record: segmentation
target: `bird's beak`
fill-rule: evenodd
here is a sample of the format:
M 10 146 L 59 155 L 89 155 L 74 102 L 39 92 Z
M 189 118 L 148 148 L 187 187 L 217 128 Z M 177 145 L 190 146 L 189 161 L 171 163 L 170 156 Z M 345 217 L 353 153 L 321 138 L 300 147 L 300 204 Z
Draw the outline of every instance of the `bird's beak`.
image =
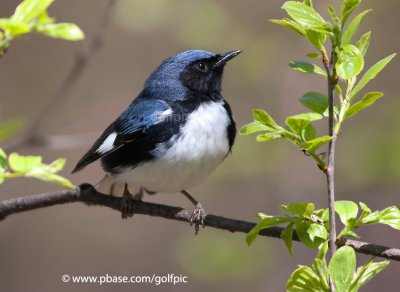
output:
M 230 60 L 235 57 L 243 51 L 241 50 L 236 50 L 221 54 L 218 55 L 218 61 L 215 63 L 214 68 L 219 67 L 223 65 Z

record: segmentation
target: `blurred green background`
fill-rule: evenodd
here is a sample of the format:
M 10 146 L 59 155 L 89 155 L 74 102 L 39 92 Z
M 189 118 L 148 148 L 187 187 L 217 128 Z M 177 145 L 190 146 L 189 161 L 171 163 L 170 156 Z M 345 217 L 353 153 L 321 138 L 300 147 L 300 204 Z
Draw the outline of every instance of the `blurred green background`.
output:
M 312 48 L 294 33 L 271 23 L 267 19 L 284 17 L 281 0 L 263 1 L 125 0 L 118 2 L 110 25 L 104 32 L 104 45 L 91 59 L 86 71 L 72 89 L 68 99 L 57 111 L 49 112 L 43 134 L 58 137 L 71 137 L 82 146 L 57 148 L 25 147 L 19 151 L 23 154 L 41 154 L 47 163 L 61 156 L 69 159 L 64 174 L 76 184 L 97 182 L 103 175 L 98 163 L 75 175 L 69 174 L 77 160 L 106 126 L 113 121 L 140 91 L 145 79 L 162 60 L 180 51 L 191 49 L 203 49 L 218 52 L 240 49 L 245 51 L 226 67 L 222 93 L 231 105 L 239 126 L 251 121 L 251 108 L 266 108 L 281 124 L 286 116 L 306 111 L 296 100 L 305 92 L 325 90 L 325 82 L 319 77 L 302 75 L 286 66 L 291 59 L 303 59 Z M 119 213 L 100 207 L 89 207 L 78 203 L 65 206 L 58 206 L 12 216 L 0 223 L 0 291 L 150 291 L 158 289 L 164 291 L 283 291 L 287 279 L 298 264 L 310 265 L 315 252 L 295 243 L 295 257 L 290 257 L 282 241 L 260 237 L 250 249 L 245 243 L 245 235 L 206 228 L 197 236 L 189 225 L 145 216 L 135 216 L 129 220 L 121 221 Z M 321 208 L 327 206 L 325 178 L 312 160 L 284 140 L 261 144 L 255 143 L 255 137 L 239 135 L 231 155 L 207 181 L 191 191 L 204 205 L 208 213 L 254 221 L 256 213 L 280 214 L 279 204 L 293 202 L 314 202 Z M 366 89 L 386 92 L 386 96 L 375 105 L 346 123 L 338 143 L 336 177 L 337 198 L 366 202 L 373 210 L 399 203 L 400 155 L 400 123 L 398 117 L 400 102 L 397 86 L 399 62 L 397 57 Z M 83 43 L 73 43 L 31 35 L 16 40 L 5 57 L 0 60 L 0 80 L 1 120 L 21 116 L 26 127 L 32 122 L 65 77 L 74 60 L 74 52 Z M 374 8 L 373 12 L 362 25 L 361 32 L 372 30 L 372 42 L 366 58 L 366 67 L 400 48 L 398 0 L 364 1 L 362 8 Z M 87 40 L 93 37 L 106 4 L 106 0 L 57 0 L 48 11 L 60 21 L 76 22 L 85 32 Z M 106 275 L 151 275 L 182 274 L 188 276 L 188 284 L 154 286 L 150 284 L 66 284 L 61 281 L 61 275 Z M 4 199 L 58 189 L 59 187 L 30 179 L 19 179 L 3 184 L 0 196 Z M 400 234 L 385 226 L 374 226 L 361 229 L 362 240 L 400 248 Z M 398 291 L 399 263 L 394 262 L 362 291 Z M 191 208 L 191 204 L 179 194 L 160 194 L 144 200 Z M 10 16 L 19 0 L 1 0 L 0 17 Z M 338 5 L 341 1 L 318 1 L 314 4 L 325 12 L 327 5 Z M 359 265 L 368 259 L 364 256 L 359 256 Z

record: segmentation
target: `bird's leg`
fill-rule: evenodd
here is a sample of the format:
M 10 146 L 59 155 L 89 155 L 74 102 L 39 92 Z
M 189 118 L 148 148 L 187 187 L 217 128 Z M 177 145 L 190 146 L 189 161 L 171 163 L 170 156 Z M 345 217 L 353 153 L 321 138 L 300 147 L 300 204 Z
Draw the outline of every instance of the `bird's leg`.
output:
M 111 184 L 109 192 L 110 196 L 114 196 L 115 192 L 116 183 L 115 182 Z
M 134 215 L 134 205 L 135 201 L 141 201 L 144 193 L 142 188 L 140 188 L 138 192 L 134 195 L 132 195 L 129 191 L 128 186 L 129 185 L 125 184 L 121 203 L 121 211 L 122 219 L 125 219 Z
M 127 183 L 126 185 L 125 183 L 122 199 L 121 202 L 121 213 L 122 219 L 125 219 L 133 216 L 133 197 L 131 193 L 129 192 Z
M 206 215 L 205 211 L 201 204 L 192 196 L 186 191 L 182 189 L 181 193 L 192 202 L 195 206 L 195 207 L 191 213 L 190 222 L 191 224 L 195 223 L 195 234 L 197 234 L 199 230 L 199 226 L 202 225 L 204 228 L 204 222 Z
M 136 201 L 142 201 L 142 200 L 144 193 L 143 189 L 141 186 L 139 190 L 133 197 L 133 200 Z
M 98 189 L 105 180 L 106 182 L 106 180 L 108 177 L 106 174 L 98 183 L 94 185 L 95 189 Z

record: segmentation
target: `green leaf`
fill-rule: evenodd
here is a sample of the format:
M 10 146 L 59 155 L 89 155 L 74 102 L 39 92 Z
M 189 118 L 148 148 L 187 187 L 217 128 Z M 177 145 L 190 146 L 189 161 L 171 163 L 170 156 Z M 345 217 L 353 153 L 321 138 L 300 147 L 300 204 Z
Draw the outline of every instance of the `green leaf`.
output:
M 341 22 L 336 12 L 334 7 L 333 6 L 329 6 L 328 9 L 329 14 L 331 15 L 332 19 L 336 25 L 342 24 L 341 23 Z
M 51 37 L 56 38 L 68 40 L 72 41 L 76 41 L 84 39 L 84 34 L 82 30 L 75 24 L 71 23 L 58 23 L 54 24 L 52 23 L 48 23 L 46 24 L 40 24 L 35 27 L 36 31 Z
M 360 51 L 355 45 L 348 44 L 340 48 L 341 49 L 338 54 L 338 59 L 336 64 L 336 68 L 338 76 L 345 80 L 347 80 L 356 76 L 361 72 L 364 66 L 364 59 Z
M 327 239 L 328 233 L 326 229 L 323 225 L 315 223 L 312 223 L 309 227 L 307 231 L 311 240 L 312 240 L 313 242 L 316 237 L 326 240 L 324 239 Z
M 52 182 L 63 186 L 72 189 L 76 187 L 67 179 L 63 177 L 56 174 L 58 172 L 63 169 L 64 166 L 67 160 L 60 158 L 49 164 L 48 165 L 44 164 L 39 165 L 29 170 L 25 175 L 29 177 L 33 177 L 46 181 Z
M 318 216 L 321 217 L 322 221 L 327 222 L 329 221 L 329 210 L 327 207 L 326 209 L 322 209 L 322 215 Z
M 352 91 L 351 94 L 350 100 L 352 100 L 357 93 L 371 80 L 375 78 L 380 71 L 384 69 L 389 62 L 397 55 L 393 54 L 379 61 L 374 65 L 366 72 L 358 83 Z
M 380 212 L 380 218 L 379 223 L 388 225 L 395 229 L 400 230 L 400 211 L 396 206 L 392 206 L 385 209 Z
M 59 175 L 44 171 L 44 169 L 37 168 L 30 171 L 26 174 L 26 176 L 33 177 L 42 180 L 55 183 L 63 186 L 70 189 L 74 189 L 75 185 L 73 184 L 67 179 Z
M 366 53 L 370 43 L 371 33 L 370 31 L 361 36 L 361 38 L 357 41 L 356 45 L 359 49 L 363 56 L 365 56 Z
M 253 114 L 254 120 L 259 122 L 271 128 L 280 130 L 281 129 L 268 113 L 263 110 L 259 109 L 253 109 Z
M 372 213 L 368 213 L 369 208 L 368 208 L 360 219 L 360 223 L 358 224 L 372 224 L 379 223 L 383 224 L 388 225 L 395 229 L 400 230 L 400 211 L 396 206 L 392 206 L 380 211 L 376 211 Z
M 343 34 L 341 45 L 344 46 L 351 43 L 351 41 L 359 26 L 367 14 L 371 12 L 373 10 L 371 9 L 362 12 L 355 17 L 349 25 L 348 27 Z
M 315 215 L 320 218 L 322 217 L 324 210 L 325 209 L 317 209 L 319 210 L 314 210 L 314 215 Z
M 314 204 L 312 203 L 292 203 L 294 204 L 282 205 L 281 204 L 280 209 L 287 212 L 301 216 L 305 217 L 309 217 L 313 214 L 314 210 Z
M 297 220 L 297 218 L 287 217 L 274 216 L 270 216 L 264 215 L 262 219 L 258 223 L 255 227 L 250 230 L 246 237 L 246 241 L 248 245 L 252 245 L 251 244 L 255 239 L 258 235 L 259 231 L 266 228 L 286 223 L 294 222 L 293 221 Z
M 343 236 L 355 238 L 360 238 L 360 236 L 356 233 L 354 231 L 348 230 L 343 234 Z
M 348 18 L 354 10 L 358 7 L 361 2 L 361 0 L 344 0 L 344 1 L 341 8 L 340 13 L 339 15 L 342 20 L 342 25 L 343 27 Z
M 36 167 L 40 167 L 42 164 L 42 158 L 39 156 L 22 156 L 14 152 L 9 155 L 9 159 L 8 162 L 10 167 L 14 172 L 21 173 L 25 173 L 29 171 L 33 168 Z
M 317 74 L 321 75 L 325 77 L 327 76 L 325 71 L 317 65 L 309 63 L 308 62 L 295 60 L 296 61 L 291 61 L 289 64 L 289 66 L 295 70 L 300 72 L 304 74 Z
M 331 259 L 328 269 L 336 288 L 337 292 L 344 292 L 348 291 L 351 283 L 353 279 L 356 266 L 356 260 L 355 251 L 350 246 L 345 246 L 340 248 L 336 251 Z
M 287 292 L 313 292 L 330 291 L 325 289 L 324 289 L 319 280 L 317 276 L 310 267 L 304 266 L 299 266 L 299 268 L 294 271 L 291 275 L 286 285 Z
M 256 217 L 260 220 L 271 217 L 271 216 L 268 215 L 260 212 L 256 214 Z
M 316 238 L 311 239 L 310 234 L 309 236 L 308 230 L 311 224 L 300 221 L 296 222 L 295 221 L 296 232 L 301 242 L 308 247 L 314 249 L 318 247 L 324 240 L 318 237 Z
M 254 121 L 241 127 L 240 132 L 241 135 L 246 135 L 253 134 L 253 133 L 266 131 L 267 132 L 274 132 L 277 130 L 275 129 L 270 127 L 258 121 Z
M 0 158 L 2 159 L 6 159 L 7 158 L 7 154 L 5 152 L 1 147 L 0 149 Z
M 323 114 L 326 110 L 328 107 L 328 98 L 326 95 L 316 92 L 309 92 L 305 94 L 304 94 L 299 100 L 305 107 L 316 113 Z
M 262 219 L 261 220 L 257 225 L 260 229 L 262 229 L 273 226 L 279 225 L 285 223 L 293 222 L 294 221 L 298 219 L 296 218 L 285 216 L 267 216 Z
M 329 136 L 322 136 L 305 142 L 300 144 L 300 147 L 310 153 L 314 153 L 317 149 L 331 140 L 331 137 Z
M 308 6 L 313 7 L 313 5 L 312 0 L 305 0 L 302 2 Z
M 22 125 L 22 120 L 19 118 L 14 118 L 0 124 L 0 141 L 5 140 L 9 138 L 15 134 L 21 129 Z
M 291 117 L 289 117 L 286 119 L 286 123 L 292 132 L 300 136 L 301 136 L 303 131 L 310 123 L 310 121 L 305 119 L 299 119 Z
M 19 4 L 16 9 L 14 14 L 11 18 L 14 20 L 20 21 L 28 24 L 31 21 L 38 16 L 49 7 L 54 0 L 25 0 Z
M 334 107 L 334 114 L 337 116 L 339 114 L 339 110 L 337 106 L 335 104 Z M 323 114 L 324 117 L 329 117 L 329 108 L 327 108 Z
M 358 205 L 355 203 L 351 201 L 346 201 L 342 200 L 344 201 L 335 201 L 335 210 L 338 214 L 343 224 L 347 226 L 348 224 L 348 220 L 356 218 L 358 213 Z
M 307 57 L 312 58 L 321 58 L 321 54 L 317 53 L 310 52 L 312 53 L 308 53 L 307 56 Z
M 46 181 L 53 182 L 61 185 L 67 188 L 75 188 L 75 186 L 67 179 L 63 177 L 56 174 L 59 171 L 64 167 L 65 163 L 65 159 L 58 159 L 50 164 L 46 164 L 42 163 L 42 156 L 22 156 L 16 153 L 10 153 L 8 160 L 9 166 L 15 175 L 20 176 L 32 177 Z
M 326 254 L 328 250 L 329 246 L 329 241 L 325 241 L 319 248 L 319 250 L 317 256 L 318 259 L 325 260 Z
M 37 19 L 37 24 L 45 24 L 54 23 L 55 19 L 51 17 L 50 18 L 47 12 L 48 11 L 43 11 L 39 16 Z
M 46 171 L 50 172 L 51 173 L 56 173 L 60 171 L 64 168 L 66 161 L 66 159 L 62 158 L 60 158 L 54 161 L 50 164 L 45 166 Z
M 293 248 L 292 243 L 293 229 L 294 223 L 289 223 L 283 231 L 281 232 L 280 237 L 284 242 L 291 256 L 292 255 L 293 257 Z
M 276 24 L 281 25 L 303 36 L 305 35 L 305 31 L 304 30 L 299 24 L 292 20 L 287 18 L 279 20 L 275 19 L 270 19 L 271 22 Z
M 257 135 L 256 140 L 258 142 L 266 142 L 274 140 L 281 138 L 282 138 L 282 136 L 278 131 L 276 132 L 265 132 L 267 133 Z
M 303 3 L 295 1 L 286 1 L 282 7 L 288 14 L 292 18 L 303 27 L 307 28 L 320 27 L 324 25 L 325 23 L 324 19 L 321 16 L 315 9 Z
M 358 291 L 359 288 L 364 285 L 377 274 L 380 272 L 389 265 L 389 261 L 376 262 L 372 262 L 373 258 L 371 258 L 364 266 L 357 269 L 357 272 L 350 286 L 351 291 Z
M 326 34 L 316 30 L 312 29 L 307 29 L 305 30 L 306 34 L 306 38 L 310 41 L 310 43 L 318 49 L 322 50 L 325 42 L 326 40 Z
M 317 258 L 313 261 L 312 267 L 319 279 L 320 284 L 322 285 L 325 290 L 323 291 L 330 291 L 329 286 L 329 277 L 328 270 L 325 259 L 321 259 Z
M 0 27 L 1 29 L 10 33 L 15 36 L 18 35 L 26 33 L 30 31 L 30 29 L 29 25 L 23 22 L 19 21 L 9 18 L 1 18 L 0 21 Z
M 0 150 L 0 173 L 4 173 L 7 169 L 8 168 L 7 155 L 1 147 Z
M 369 214 L 363 217 L 360 221 L 361 224 L 373 224 L 378 223 L 381 217 L 381 213 L 379 211 L 375 211 L 375 212 Z
M 369 92 L 358 102 L 350 106 L 347 110 L 344 118 L 347 119 L 355 115 L 366 108 L 372 105 L 380 98 L 384 95 L 382 92 Z
M 315 139 L 317 135 L 317 130 L 310 124 L 304 128 L 302 132 L 301 137 L 304 141 L 307 141 Z
M 364 213 L 360 216 L 363 217 L 364 217 L 368 215 L 372 212 L 370 208 L 364 203 L 363 202 L 359 202 L 359 204 L 363 212 Z
M 315 113 L 303 113 L 305 114 L 301 114 L 290 116 L 286 119 L 286 125 L 295 133 L 302 137 L 304 129 L 313 121 L 318 120 L 323 118 L 323 116 L 319 114 Z

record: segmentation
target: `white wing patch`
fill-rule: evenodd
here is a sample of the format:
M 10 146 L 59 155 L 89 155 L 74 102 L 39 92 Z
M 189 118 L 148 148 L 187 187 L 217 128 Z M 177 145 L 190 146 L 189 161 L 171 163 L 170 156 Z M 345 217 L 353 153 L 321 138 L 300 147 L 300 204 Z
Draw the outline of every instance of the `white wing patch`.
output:
M 113 149 L 113 145 L 115 140 L 117 136 L 117 134 L 116 132 L 112 132 L 104 141 L 96 151 L 102 154 L 103 154 Z
M 157 120 L 156 124 L 157 123 L 159 123 L 164 121 L 170 117 L 173 113 L 172 109 L 170 108 L 166 109 L 168 110 L 163 111 Z

